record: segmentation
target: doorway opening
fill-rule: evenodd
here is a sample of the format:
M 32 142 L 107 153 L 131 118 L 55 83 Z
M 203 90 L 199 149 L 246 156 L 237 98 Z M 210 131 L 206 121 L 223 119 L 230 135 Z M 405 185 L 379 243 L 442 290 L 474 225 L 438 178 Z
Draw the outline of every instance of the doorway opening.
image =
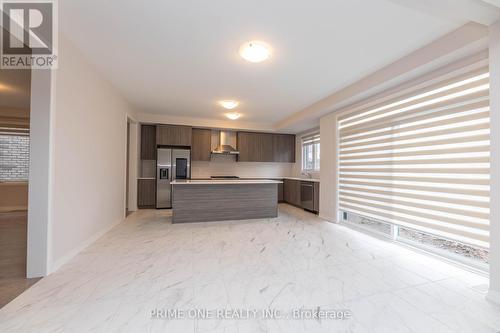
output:
M 127 118 L 127 131 L 126 152 L 126 190 L 125 211 L 125 216 L 129 216 L 131 212 L 129 205 L 130 179 L 129 180 L 130 169 L 130 136 L 131 138 L 130 132 L 131 128 L 130 124 L 130 120 L 131 119 Z
M 27 279 L 27 231 L 28 209 L 28 188 L 30 140 L 30 111 L 31 89 L 31 70 L 9 70 L 1 69 L 0 74 L 0 307 L 2 307 L 36 282 L 39 279 Z

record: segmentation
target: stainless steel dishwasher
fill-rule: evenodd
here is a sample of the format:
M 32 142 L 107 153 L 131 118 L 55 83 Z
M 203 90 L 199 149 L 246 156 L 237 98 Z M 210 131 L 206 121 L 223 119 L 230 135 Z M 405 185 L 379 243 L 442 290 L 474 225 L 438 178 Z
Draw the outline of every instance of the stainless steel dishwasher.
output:
M 301 184 L 301 205 L 303 209 L 310 211 L 314 211 L 314 184 L 311 182 L 306 182 L 302 181 Z

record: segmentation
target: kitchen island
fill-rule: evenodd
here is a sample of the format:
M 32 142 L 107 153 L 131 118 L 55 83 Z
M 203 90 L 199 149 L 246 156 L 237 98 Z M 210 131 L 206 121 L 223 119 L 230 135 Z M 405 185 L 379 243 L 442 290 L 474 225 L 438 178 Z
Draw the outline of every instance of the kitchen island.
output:
M 172 180 L 172 222 L 177 223 L 253 219 L 278 217 L 278 185 L 282 181 L 262 180 Z

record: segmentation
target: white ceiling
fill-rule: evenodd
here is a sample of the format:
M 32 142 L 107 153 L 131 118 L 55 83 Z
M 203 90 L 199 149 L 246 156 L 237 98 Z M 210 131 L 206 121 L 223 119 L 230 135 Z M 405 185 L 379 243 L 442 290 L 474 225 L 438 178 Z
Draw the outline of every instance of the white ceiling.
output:
M 442 18 L 463 19 L 479 23 L 485 25 L 489 25 L 497 21 L 500 17 L 500 0 L 389 0 L 395 3 L 406 6 L 410 8 L 425 12 Z
M 223 110 L 216 104 L 217 100 L 234 98 L 242 101 L 239 109 L 245 121 L 269 124 L 277 122 L 459 27 L 467 21 L 459 18 L 441 18 L 385 0 L 313 0 L 309 1 L 267 0 L 238 1 L 232 0 L 181 0 L 177 1 L 161 0 L 138 1 L 134 0 L 60 0 L 60 24 L 63 31 L 129 101 L 139 112 L 211 119 L 223 119 Z M 273 46 L 272 60 L 259 64 L 247 63 L 238 56 L 238 48 L 244 41 L 260 38 Z

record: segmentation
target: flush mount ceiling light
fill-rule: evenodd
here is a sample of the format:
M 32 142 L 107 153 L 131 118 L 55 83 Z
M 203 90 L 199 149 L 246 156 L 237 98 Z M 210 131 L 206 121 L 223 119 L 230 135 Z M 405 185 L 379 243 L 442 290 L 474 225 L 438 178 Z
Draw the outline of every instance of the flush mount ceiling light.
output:
M 222 100 L 221 102 L 220 100 L 220 105 L 226 109 L 230 109 L 229 110 L 233 109 L 239 105 L 239 102 L 234 100 Z
M 245 43 L 240 47 L 239 52 L 240 56 L 246 60 L 253 63 L 258 63 L 264 61 L 270 57 L 270 49 L 269 45 L 261 41 L 250 41 Z
M 234 112 L 230 112 L 232 113 L 228 113 L 227 112 L 226 117 L 232 120 L 236 120 L 241 117 L 241 114 Z

